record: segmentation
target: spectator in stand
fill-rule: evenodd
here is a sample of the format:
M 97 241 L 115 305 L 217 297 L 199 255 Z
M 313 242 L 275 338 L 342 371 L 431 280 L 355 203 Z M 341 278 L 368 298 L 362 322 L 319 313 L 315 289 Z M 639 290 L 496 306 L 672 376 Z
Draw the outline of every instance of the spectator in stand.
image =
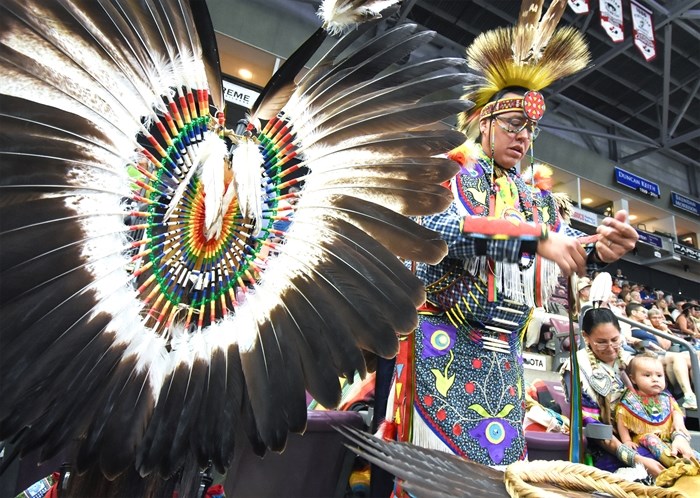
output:
M 649 341 L 664 350 L 668 350 L 671 346 L 671 342 L 667 339 L 656 336 L 649 332 L 633 326 L 631 332 L 633 337 L 640 339 L 644 341 Z M 650 326 L 651 324 L 647 319 L 647 311 L 642 304 L 631 302 L 626 307 L 626 313 L 628 318 L 637 322 Z
M 681 313 L 677 317 L 675 323 L 681 334 L 695 338 L 699 338 L 700 336 L 695 326 L 695 322 L 691 317 L 691 311 L 694 306 L 698 306 L 688 302 L 683 305 Z
M 662 297 L 662 298 L 655 300 L 655 308 L 660 311 L 665 321 L 669 324 L 674 323 L 668 306 L 668 302 Z M 652 316 L 649 316 L 650 321 Z
M 696 330 L 700 334 L 700 305 L 696 299 L 693 299 L 688 302 L 692 305 L 690 312 L 689 317 L 693 322 Z
M 619 321 L 622 339 L 622 349 L 632 355 L 637 354 L 637 348 L 641 348 L 642 340 L 632 336 L 631 331 L 631 325 L 623 321 Z M 626 317 L 626 307 L 627 305 L 623 299 L 617 298 L 612 298 L 609 303 L 609 307 L 616 317 Z
M 642 298 L 641 294 L 639 290 L 632 290 L 630 293 L 630 303 L 635 303 L 642 304 Z
M 576 290 L 577 290 L 575 298 L 576 298 L 574 317 L 577 321 L 580 314 L 581 309 L 587 304 L 589 303 L 589 297 L 591 286 L 591 279 L 587 277 L 582 277 L 577 280 L 576 285 Z
M 613 282 L 612 289 L 613 295 L 618 296 L 622 289 L 621 285 L 622 285 L 621 281 L 617 279 L 616 278 Z
M 640 302 L 648 308 L 654 302 L 656 298 L 655 294 L 651 292 L 642 284 L 639 289 L 640 298 Z
M 680 296 L 675 300 L 675 304 L 674 308 L 671 313 L 674 324 L 675 323 L 678 317 L 682 312 L 683 307 L 686 303 L 686 299 Z
M 631 292 L 623 286 L 623 290 L 619 293 L 618 297 L 624 301 L 626 305 L 627 304 L 631 302 Z
M 688 351 L 678 352 L 666 351 L 662 359 L 665 368 L 666 374 L 669 378 L 670 383 L 679 387 L 683 393 L 683 400 L 682 407 L 690 409 L 697 409 L 697 401 L 691 383 L 691 361 Z M 651 309 L 648 313 L 648 317 L 652 327 L 660 331 L 668 334 L 672 334 L 672 332 L 665 323 L 664 317 L 661 311 L 657 309 Z M 667 342 L 670 344 L 669 340 L 658 338 Z

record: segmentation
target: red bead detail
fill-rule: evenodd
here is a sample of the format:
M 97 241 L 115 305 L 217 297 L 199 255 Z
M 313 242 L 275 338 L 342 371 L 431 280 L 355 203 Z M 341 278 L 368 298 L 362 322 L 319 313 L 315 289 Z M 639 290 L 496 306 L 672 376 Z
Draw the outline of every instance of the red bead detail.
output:
M 541 93 L 533 91 L 530 91 L 525 94 L 523 101 L 524 112 L 529 119 L 538 120 L 542 118 L 546 108 L 544 99 Z

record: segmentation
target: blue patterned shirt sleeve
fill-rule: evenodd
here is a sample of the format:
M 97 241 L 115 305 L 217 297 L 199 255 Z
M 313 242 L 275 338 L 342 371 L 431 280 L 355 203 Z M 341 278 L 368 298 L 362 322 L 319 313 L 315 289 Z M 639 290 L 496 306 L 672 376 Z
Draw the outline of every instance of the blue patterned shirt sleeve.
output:
M 487 255 L 497 261 L 516 263 L 520 261 L 521 251 L 521 241 L 517 239 L 498 240 L 494 239 L 486 239 L 486 254 L 478 253 L 474 237 L 463 234 L 460 229 L 461 217 L 456 206 L 453 202 L 444 212 L 435 215 L 422 217 L 420 221 L 422 225 L 439 233 L 448 245 L 448 255 L 442 262 L 434 266 L 418 263 L 417 275 L 427 283 L 437 280 L 455 261 L 464 260 L 477 256 Z M 587 272 L 598 271 L 608 265 L 596 261 L 594 257 L 594 244 L 590 243 L 585 246 L 587 254 Z M 563 225 L 566 235 L 577 238 L 588 235 L 567 225 Z
M 456 206 L 453 202 L 447 210 L 439 214 L 422 218 L 422 225 L 438 232 L 447 243 L 448 247 L 448 257 L 454 259 L 466 259 L 476 256 L 488 256 L 498 261 L 511 262 L 518 262 L 520 258 L 520 251 L 521 241 L 517 239 L 503 240 L 487 239 L 486 244 L 486 254 L 478 253 L 474 237 L 464 235 L 459 228 L 462 218 L 458 212 Z
M 587 255 L 587 271 L 589 274 L 595 271 L 599 271 L 605 268 L 609 264 L 607 263 L 599 262 L 595 257 L 595 243 L 587 243 L 584 245 Z M 566 235 L 577 238 L 589 236 L 589 235 L 568 225 L 564 225 Z

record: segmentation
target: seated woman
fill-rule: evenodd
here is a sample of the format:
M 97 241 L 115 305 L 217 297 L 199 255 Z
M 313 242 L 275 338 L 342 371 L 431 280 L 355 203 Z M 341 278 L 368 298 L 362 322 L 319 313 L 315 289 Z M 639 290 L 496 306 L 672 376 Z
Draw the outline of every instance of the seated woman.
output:
M 668 305 L 668 301 L 662 297 L 655 301 L 655 305 L 652 309 L 656 308 L 661 312 L 665 321 L 667 325 L 675 323 L 674 322 Z
M 609 308 L 594 308 L 585 313 L 582 322 L 582 334 L 587 346 L 576 353 L 579 365 L 584 423 L 600 423 L 612 425 L 615 409 L 626 387 L 623 377 L 627 379 L 624 371 L 630 356 L 621 349 L 622 339 L 618 320 Z M 614 434 L 611 440 L 597 440 L 589 439 L 587 450 L 590 454 L 596 467 L 613 472 L 624 465 L 631 466 L 641 464 L 651 476 L 655 477 L 664 470 L 663 466 L 653 458 L 650 452 L 643 447 L 636 451 L 623 445 Z M 562 382 L 568 398 L 570 392 L 571 374 L 571 366 L 568 360 L 562 365 Z
M 683 304 L 681 313 L 676 318 L 675 324 L 680 334 L 695 339 L 700 338 L 700 331 L 696 330 L 695 324 L 691 316 L 692 310 L 695 305 L 689 302 Z

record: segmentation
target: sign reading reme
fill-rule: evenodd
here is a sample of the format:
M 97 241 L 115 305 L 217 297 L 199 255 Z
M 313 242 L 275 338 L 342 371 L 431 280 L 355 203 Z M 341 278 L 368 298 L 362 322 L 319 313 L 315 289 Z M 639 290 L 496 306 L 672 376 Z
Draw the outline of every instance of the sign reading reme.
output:
M 671 194 L 671 204 L 675 207 L 684 210 L 693 214 L 700 217 L 700 202 L 694 200 L 684 196 L 672 191 Z
M 660 189 L 658 185 L 643 178 L 628 172 L 618 167 L 615 167 L 615 178 L 617 183 L 646 195 L 657 198 L 660 198 Z
M 700 251 L 696 249 L 676 243 L 672 246 L 674 247 L 674 252 L 688 258 L 696 261 L 700 261 Z
M 256 100 L 259 95 L 259 92 L 249 89 L 235 83 L 225 80 L 223 80 L 224 99 L 228 102 L 244 107 L 245 109 L 249 109 Z

